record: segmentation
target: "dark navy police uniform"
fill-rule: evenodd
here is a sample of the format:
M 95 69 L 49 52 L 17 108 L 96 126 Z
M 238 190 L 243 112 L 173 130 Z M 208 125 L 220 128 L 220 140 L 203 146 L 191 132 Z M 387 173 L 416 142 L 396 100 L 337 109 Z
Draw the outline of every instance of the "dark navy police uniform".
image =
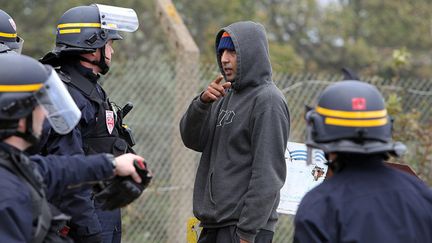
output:
M 118 115 L 109 102 L 103 89 L 97 82 L 99 75 L 95 75 L 92 70 L 84 67 L 76 61 L 75 62 L 65 63 L 58 71 L 60 77 L 67 86 L 70 93 L 82 113 L 82 116 L 78 126 L 66 135 L 62 135 L 56 134 L 51 130 L 48 137 L 44 138 L 43 154 L 92 154 L 104 152 L 114 154 L 115 156 L 134 151 L 128 146 L 127 142 L 119 137 L 118 122 Z M 72 216 L 71 224 L 73 237 L 84 240 L 82 236 L 98 234 L 102 231 L 102 242 L 120 242 L 121 238 L 121 216 L 120 209 L 109 211 L 104 211 L 99 209 L 98 205 L 94 205 L 91 199 L 91 188 L 86 190 L 76 191 L 58 200 L 61 209 L 66 213 Z
M 358 242 L 379 243 L 411 243 L 416 242 L 421 243 L 432 242 L 432 190 L 416 177 L 388 167 L 380 160 L 373 161 L 347 163 L 345 168 L 305 195 L 298 209 L 295 219 L 295 231 L 294 242 L 312 243 L 317 242 L 347 242 L 354 243 Z
M 113 168 L 111 162 L 103 155 L 95 155 L 90 157 L 84 158 L 84 156 L 53 156 L 43 157 L 37 156 L 31 157 L 31 161 L 25 154 L 11 146 L 0 142 L 0 160 L 7 161 L 17 168 L 16 164 L 20 164 L 26 168 L 31 168 L 31 176 L 36 182 L 40 183 L 40 188 L 43 188 L 45 198 L 49 199 L 57 195 L 66 190 L 68 185 L 72 185 L 86 181 L 92 181 L 104 179 L 113 175 Z M 39 215 L 35 211 L 34 204 L 32 198 L 31 188 L 22 177 L 17 176 L 13 170 L 0 161 L 0 242 L 14 243 L 17 242 L 36 242 L 33 238 L 34 223 Z M 65 159 L 69 163 L 64 163 Z

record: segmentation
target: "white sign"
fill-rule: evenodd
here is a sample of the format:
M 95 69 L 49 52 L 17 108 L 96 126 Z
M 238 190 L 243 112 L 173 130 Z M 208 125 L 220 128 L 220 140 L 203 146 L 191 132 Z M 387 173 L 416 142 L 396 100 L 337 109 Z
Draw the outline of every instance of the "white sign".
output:
M 311 165 L 307 165 L 306 161 L 307 157 L 307 149 L 305 144 L 299 143 L 289 142 L 285 152 L 285 156 L 287 168 L 287 174 L 285 183 L 280 192 L 280 202 L 277 211 L 279 213 L 295 215 L 299 204 L 304 195 L 310 190 L 321 183 L 325 178 L 327 171 L 326 159 L 325 159 L 323 151 L 314 148 L 312 151 L 313 160 Z

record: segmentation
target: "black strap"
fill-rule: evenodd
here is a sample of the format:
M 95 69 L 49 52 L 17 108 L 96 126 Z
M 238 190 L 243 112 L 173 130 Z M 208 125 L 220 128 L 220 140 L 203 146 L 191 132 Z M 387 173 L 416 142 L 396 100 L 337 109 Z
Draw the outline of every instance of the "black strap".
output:
M 75 68 L 76 67 L 69 65 L 65 65 L 59 73 L 59 76 L 62 81 L 68 85 L 75 87 L 77 89 L 83 93 L 86 97 L 95 102 L 99 104 L 104 103 L 103 99 L 99 96 L 99 94 L 97 90 L 97 84 L 96 84 L 89 80 L 78 72 Z

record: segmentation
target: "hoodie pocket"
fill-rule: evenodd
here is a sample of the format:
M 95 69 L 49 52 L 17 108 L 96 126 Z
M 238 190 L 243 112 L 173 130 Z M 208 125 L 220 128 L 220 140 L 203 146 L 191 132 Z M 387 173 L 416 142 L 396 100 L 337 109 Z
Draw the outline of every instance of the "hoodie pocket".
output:
M 214 172 L 213 171 L 210 173 L 208 185 L 209 185 L 209 193 L 210 201 L 214 204 L 216 204 L 215 200 L 214 202 L 213 193 L 213 176 Z

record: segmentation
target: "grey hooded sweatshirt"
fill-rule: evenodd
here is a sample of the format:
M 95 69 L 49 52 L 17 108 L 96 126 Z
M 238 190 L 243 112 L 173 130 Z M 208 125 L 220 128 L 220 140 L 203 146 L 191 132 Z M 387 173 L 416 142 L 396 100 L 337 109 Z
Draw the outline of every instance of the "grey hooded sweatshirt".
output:
M 237 226 L 237 234 L 243 239 L 253 242 L 256 235 L 260 229 L 274 231 L 277 220 L 276 208 L 279 202 L 279 192 L 284 183 L 286 175 L 286 168 L 284 155 L 289 135 L 289 111 L 283 95 L 272 81 L 272 73 L 268 50 L 268 44 L 264 28 L 261 24 L 248 21 L 235 23 L 220 30 L 216 38 L 216 50 L 223 32 L 228 32 L 233 40 L 237 56 L 237 75 L 233 83 L 232 88 L 228 90 L 226 95 L 213 103 L 205 103 L 201 101 L 200 96 L 195 97 L 180 122 L 180 131 L 184 144 L 189 148 L 202 153 L 195 181 L 193 200 L 193 207 L 194 215 L 200 220 L 203 227 L 215 228 L 233 225 Z M 216 51 L 217 59 L 221 72 L 225 76 L 222 68 L 220 54 Z

